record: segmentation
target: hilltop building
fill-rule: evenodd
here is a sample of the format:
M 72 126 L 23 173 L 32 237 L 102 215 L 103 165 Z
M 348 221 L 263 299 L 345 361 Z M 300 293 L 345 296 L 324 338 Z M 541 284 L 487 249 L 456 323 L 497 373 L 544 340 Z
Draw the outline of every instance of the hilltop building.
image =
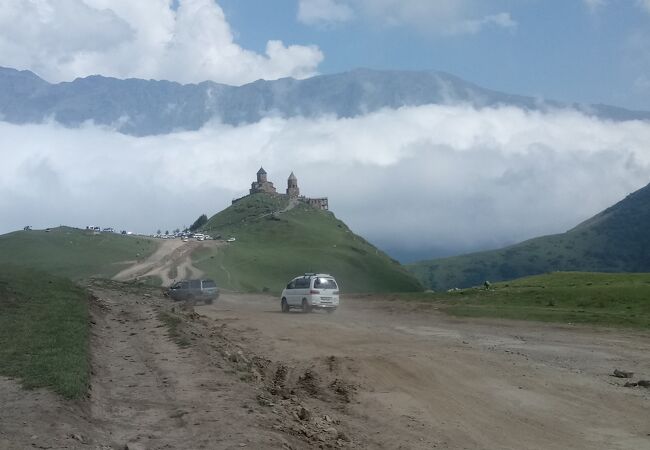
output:
M 299 187 L 298 189 L 297 179 L 292 171 L 288 179 L 288 184 L 286 192 L 286 195 L 290 198 L 298 198 L 300 194 Z
M 257 181 L 252 182 L 251 185 L 250 194 L 260 193 L 263 192 L 263 193 L 276 194 L 276 190 L 273 184 L 267 180 L 267 172 L 261 167 L 257 173 Z
M 282 194 L 278 193 L 273 183 L 267 180 L 267 173 L 262 167 L 257 171 L 256 181 L 251 182 L 251 187 L 249 191 L 249 195 L 261 193 L 277 196 L 286 197 L 291 200 L 296 200 L 317 209 L 324 210 L 329 210 L 328 197 L 316 198 L 310 198 L 300 195 L 300 191 L 297 178 L 293 172 L 288 176 L 286 193 Z M 232 200 L 233 204 L 248 196 L 246 196 Z

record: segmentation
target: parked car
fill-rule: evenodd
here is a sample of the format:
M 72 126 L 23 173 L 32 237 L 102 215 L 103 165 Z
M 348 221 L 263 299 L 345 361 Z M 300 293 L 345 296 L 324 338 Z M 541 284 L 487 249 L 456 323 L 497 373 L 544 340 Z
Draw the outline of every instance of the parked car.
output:
M 199 280 L 201 279 L 194 279 L 192 280 L 182 280 L 175 283 L 170 286 L 167 291 L 168 296 L 177 301 L 202 301 L 207 304 L 211 304 L 214 300 L 218 299 L 220 293 L 216 283 L 210 279 Z
M 289 312 L 291 308 L 299 308 L 304 312 L 309 312 L 315 309 L 322 309 L 330 313 L 334 312 L 339 306 L 339 287 L 333 276 L 326 274 L 305 273 L 303 276 L 296 277 L 288 283 L 281 296 L 281 308 L 284 313 Z

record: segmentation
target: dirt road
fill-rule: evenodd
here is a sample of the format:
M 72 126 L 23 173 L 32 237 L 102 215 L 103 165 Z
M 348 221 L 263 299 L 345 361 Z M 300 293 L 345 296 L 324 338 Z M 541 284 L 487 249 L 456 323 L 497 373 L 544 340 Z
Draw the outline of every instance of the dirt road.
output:
M 523 449 L 650 449 L 650 389 L 623 387 L 624 381 L 609 375 L 616 368 L 632 371 L 643 378 L 650 379 L 650 335 L 646 332 L 620 331 L 517 322 L 452 319 L 430 308 L 412 303 L 396 303 L 371 297 L 343 299 L 342 307 L 333 315 L 322 313 L 280 313 L 277 299 L 264 296 L 225 293 L 215 304 L 182 309 L 151 289 L 112 282 L 97 282 L 90 287 L 94 293 L 92 336 L 92 384 L 88 401 L 67 404 L 44 391 L 22 393 L 6 380 L 1 380 L 0 448 L 62 448 L 107 449 L 139 448 L 218 449 L 238 448 Z
M 356 387 L 342 417 L 352 434 L 365 446 L 376 448 L 561 449 L 650 449 L 650 390 L 622 388 L 624 381 L 610 376 L 614 368 L 624 368 L 650 379 L 650 336 L 646 333 L 597 330 L 581 327 L 514 322 L 455 320 L 425 306 L 374 300 L 370 298 L 348 298 L 334 315 L 320 314 L 280 313 L 277 299 L 257 296 L 225 295 L 218 304 L 198 307 L 196 311 L 228 326 L 233 336 L 248 336 L 248 349 L 274 360 L 281 360 L 298 372 L 308 368 L 322 377 L 324 386 L 334 376 Z
M 191 278 L 197 278 L 203 275 L 202 271 L 193 266 L 191 256 L 193 252 L 200 248 L 209 246 L 216 247 L 223 244 L 219 241 L 194 241 L 184 242 L 179 239 L 162 240 L 158 249 L 150 256 L 142 262 L 136 263 L 122 271 L 113 277 L 114 280 L 121 281 L 130 281 L 140 279 L 146 277 L 157 277 L 161 279 L 163 286 L 169 286 L 174 279 Z

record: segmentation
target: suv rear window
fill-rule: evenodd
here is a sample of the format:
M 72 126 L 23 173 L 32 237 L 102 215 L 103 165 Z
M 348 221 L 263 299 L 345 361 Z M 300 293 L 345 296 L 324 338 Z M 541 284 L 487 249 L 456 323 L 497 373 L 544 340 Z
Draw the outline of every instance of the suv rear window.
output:
M 313 288 L 326 289 L 337 289 L 337 285 L 334 279 L 328 278 L 315 278 Z
M 216 283 L 214 281 L 210 280 L 206 280 L 202 282 L 203 288 L 214 288 L 216 287 Z

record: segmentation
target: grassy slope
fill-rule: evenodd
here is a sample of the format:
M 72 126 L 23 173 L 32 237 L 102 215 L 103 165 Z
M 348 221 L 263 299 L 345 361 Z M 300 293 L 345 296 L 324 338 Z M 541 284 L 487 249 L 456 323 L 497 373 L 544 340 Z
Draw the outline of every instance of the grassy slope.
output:
M 79 398 L 85 394 L 89 377 L 88 350 L 88 317 L 86 292 L 68 280 L 30 269 L 0 265 L 0 374 L 21 379 L 26 388 L 48 387 L 68 398 Z
M 477 285 L 481 284 L 486 280 L 495 281 L 512 279 L 528 275 L 557 271 L 636 272 L 650 272 L 650 235 L 647 231 L 647 225 L 650 221 L 650 185 L 630 195 L 625 199 L 566 233 L 537 238 L 503 249 L 421 262 L 406 266 L 424 285 L 436 290 Z
M 307 272 L 326 272 L 335 276 L 344 292 L 392 292 L 421 290 L 420 284 L 396 262 L 361 238 L 350 231 L 346 225 L 329 212 L 317 210 L 302 204 L 285 213 L 273 216 L 273 212 L 283 209 L 287 204 L 286 200 L 262 194 L 257 194 L 246 198 L 211 218 L 204 228 L 210 235 L 235 236 L 237 241 L 215 251 L 206 250 L 195 255 L 195 264 L 225 287 L 238 290 L 258 291 L 267 289 L 278 293 L 292 277 Z
M 0 236 L 0 264 L 5 263 L 45 270 L 50 273 L 75 279 L 80 279 L 92 276 L 103 277 L 111 277 L 127 266 L 122 262 L 146 257 L 155 251 L 157 244 L 151 239 L 113 234 L 104 234 L 94 235 L 85 231 L 61 226 L 49 232 L 41 231 L 20 231 Z
M 627 274 L 566 272 L 528 277 L 504 283 L 493 284 L 489 290 L 472 288 L 450 293 L 434 293 L 402 294 L 400 298 L 436 303 L 445 311 L 455 315 L 473 317 L 488 317 L 570 323 L 586 323 L 610 326 L 620 326 L 646 328 L 650 329 L 650 274 Z

